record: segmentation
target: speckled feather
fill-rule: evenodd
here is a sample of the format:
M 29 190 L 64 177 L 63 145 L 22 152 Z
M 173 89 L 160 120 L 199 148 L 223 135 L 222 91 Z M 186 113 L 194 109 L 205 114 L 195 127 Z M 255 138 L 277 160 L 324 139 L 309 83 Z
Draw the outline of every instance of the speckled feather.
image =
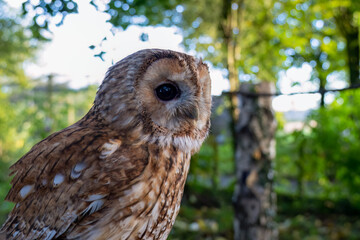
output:
M 208 132 L 211 103 L 210 88 L 210 80 L 207 67 L 199 60 L 187 55 L 167 50 L 151 49 L 140 51 L 129 56 L 111 67 L 97 93 L 94 103 L 88 114 L 72 126 L 51 135 L 36 145 L 16 163 L 10 169 L 13 175 L 12 186 L 5 200 L 17 203 L 1 229 L 2 235 L 9 239 L 166 239 L 178 213 L 184 186 L 189 167 L 191 155 L 199 149 Z M 181 94 L 180 98 L 167 102 L 160 101 L 155 95 L 154 88 L 165 82 L 178 84 Z

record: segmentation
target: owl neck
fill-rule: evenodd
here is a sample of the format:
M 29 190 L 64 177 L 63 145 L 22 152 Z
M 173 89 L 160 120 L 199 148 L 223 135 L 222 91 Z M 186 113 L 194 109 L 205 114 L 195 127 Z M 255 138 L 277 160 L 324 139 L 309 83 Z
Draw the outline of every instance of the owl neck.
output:
M 143 122 L 143 119 L 138 115 L 126 121 L 115 119 L 110 120 L 108 119 L 104 119 L 103 116 L 97 108 L 94 105 L 89 111 L 77 124 L 79 126 L 111 131 L 120 136 L 125 137 L 130 141 L 136 142 L 140 144 L 149 143 L 153 143 L 163 147 L 168 147 L 172 146 L 185 153 L 190 153 L 191 155 L 199 151 L 201 145 L 207 136 L 208 132 L 208 126 L 201 130 L 196 129 L 190 132 L 173 133 L 169 131 L 152 126 Z M 121 119 L 124 116 L 120 116 Z

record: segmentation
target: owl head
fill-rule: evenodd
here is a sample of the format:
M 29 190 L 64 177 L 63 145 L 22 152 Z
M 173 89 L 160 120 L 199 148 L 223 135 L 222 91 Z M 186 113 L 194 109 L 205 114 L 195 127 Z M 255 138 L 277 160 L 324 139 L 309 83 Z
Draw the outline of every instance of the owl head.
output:
M 185 151 L 196 152 L 207 135 L 210 125 L 211 101 L 211 82 L 207 66 L 200 60 L 186 54 L 168 50 L 152 49 L 145 49 L 137 52 L 125 58 L 114 65 L 109 69 L 106 76 L 97 93 L 93 108 L 100 117 L 100 121 L 106 126 L 119 133 L 125 135 L 129 138 L 151 141 L 164 146 L 171 144 Z

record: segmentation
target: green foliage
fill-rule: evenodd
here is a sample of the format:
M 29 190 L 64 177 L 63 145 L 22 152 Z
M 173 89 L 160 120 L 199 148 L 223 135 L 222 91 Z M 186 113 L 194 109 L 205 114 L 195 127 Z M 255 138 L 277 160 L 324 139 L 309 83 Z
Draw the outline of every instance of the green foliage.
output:
M 296 179 L 301 182 L 305 181 L 313 183 L 305 187 L 306 194 L 314 193 L 331 198 L 348 198 L 354 202 L 358 202 L 360 199 L 359 193 L 355 190 L 360 188 L 359 168 L 360 164 L 360 141 L 360 112 L 357 106 L 360 102 L 360 93 L 357 91 L 351 92 L 341 93 L 336 99 L 328 108 L 315 111 L 309 116 L 307 127 L 301 131 L 296 131 L 289 135 L 278 134 L 279 146 L 287 142 L 287 148 L 278 149 L 279 161 L 278 171 L 280 175 L 298 178 Z
M 320 89 L 324 89 L 328 80 L 328 76 L 332 74 L 336 74 L 340 71 L 346 72 L 354 67 L 354 63 L 348 61 L 349 55 L 349 46 L 354 44 L 349 42 L 350 33 L 344 31 L 351 26 L 356 29 L 357 27 L 352 26 L 356 20 L 353 12 L 360 11 L 359 2 L 356 0 L 336 1 L 312 0 L 308 1 L 292 0 L 284 0 L 276 3 L 274 9 L 276 27 L 275 29 L 282 45 L 281 55 L 287 59 L 283 62 L 283 67 L 300 66 L 304 63 L 309 63 L 313 69 L 311 80 L 318 84 Z M 343 9 L 351 9 L 349 16 L 344 16 Z M 354 41 L 359 43 L 359 39 L 355 37 Z M 350 77 L 349 82 L 353 81 Z
M 276 30 L 284 48 L 281 53 L 288 58 L 284 63 L 287 68 L 292 65 L 299 66 L 305 62 L 311 63 L 312 66 L 316 66 L 324 72 L 325 76 L 332 71 L 337 70 L 337 65 L 345 66 L 345 62 L 343 61 L 334 61 L 335 57 L 339 60 L 339 56 L 344 57 L 344 48 L 338 48 L 337 44 L 345 41 L 339 37 L 338 30 L 333 15 L 329 15 L 324 8 L 317 8 L 317 1 L 295 1 L 285 0 L 276 4 L 274 10 L 276 17 Z
M 37 46 L 36 42 L 30 40 L 32 39 L 27 35 L 26 28 L 22 26 L 15 16 L 12 16 L 12 10 L 5 4 L 3 0 L 0 0 L 0 51 L 1 55 L 0 60 L 0 84 L 2 84 L 6 81 L 14 81 L 18 82 L 22 84 L 26 84 L 26 78 L 25 74 L 23 70 L 23 63 L 28 60 L 33 56 Z
M 10 186 L 7 175 L 8 169 L 12 158 L 21 147 L 23 145 L 23 141 L 19 135 L 17 129 L 20 123 L 18 116 L 20 113 L 16 107 L 15 109 L 10 100 L 12 85 L 20 85 L 23 87 L 27 85 L 27 78 L 23 70 L 23 63 L 34 55 L 37 46 L 31 43 L 31 38 L 27 36 L 25 27 L 21 25 L 13 14 L 11 9 L 7 6 L 3 0 L 0 0 L 0 86 L 0 200 L 4 198 Z M 0 222 L 12 206 L 12 204 L 4 202 L 0 204 Z
M 280 223 L 278 227 L 279 233 L 279 239 L 284 240 L 329 240 L 327 239 L 336 240 L 346 239 L 349 240 L 355 240 L 359 239 L 360 231 L 360 223 L 359 219 L 355 217 L 349 218 L 345 216 L 328 216 L 325 218 L 318 218 L 314 216 L 308 215 L 299 214 L 291 218 L 287 218 L 281 217 L 277 219 Z
M 233 239 L 232 233 L 233 217 L 233 211 L 232 206 L 228 205 L 223 205 L 220 207 L 215 208 L 202 206 L 203 207 L 195 207 L 188 204 L 184 204 L 180 211 L 179 215 L 176 221 L 173 229 L 169 237 L 169 239 L 214 239 L 218 240 L 227 239 Z
M 233 175 L 234 163 L 232 156 L 232 144 L 229 138 L 223 143 L 219 144 L 213 135 L 210 135 L 202 147 L 199 153 L 193 156 L 182 202 L 182 206 L 178 217 L 171 233 L 169 239 L 233 239 L 233 210 L 231 200 L 235 180 Z
M 189 174 L 189 178 L 188 183 L 193 184 L 200 182 L 205 186 L 212 187 L 216 189 L 219 183 L 219 179 L 222 175 L 226 175 L 230 176 L 233 174 L 234 164 L 232 152 L 232 144 L 229 138 L 224 144 L 217 144 L 215 137 L 216 136 L 210 135 L 204 144 L 199 153 L 193 156 L 190 168 Z
M 58 26 L 62 24 L 67 14 L 76 13 L 78 12 L 77 3 L 72 0 L 61 0 L 51 1 L 39 0 L 37 4 L 33 4 L 33 1 L 27 0 L 22 5 L 22 9 L 23 15 L 32 16 L 32 23 L 29 27 L 33 38 L 41 41 L 45 41 L 50 40 L 48 35 L 52 32 L 49 29 L 50 21 L 59 16 L 61 17 L 59 21 L 55 23 Z
M 360 189 L 360 158 L 360 111 L 358 107 L 360 103 L 360 95 L 359 91 L 354 91 L 340 94 L 332 104 L 326 109 L 320 109 L 311 116 L 317 124 L 317 127 L 313 129 L 313 133 L 309 143 L 313 145 L 313 150 L 312 154 L 317 155 L 320 161 L 324 162 L 322 166 L 317 167 L 322 173 L 319 180 L 322 185 L 326 188 L 331 186 L 338 196 L 346 197 L 355 202 L 360 201 L 360 192 L 356 190 Z M 335 195 L 329 189 L 325 192 L 330 196 Z

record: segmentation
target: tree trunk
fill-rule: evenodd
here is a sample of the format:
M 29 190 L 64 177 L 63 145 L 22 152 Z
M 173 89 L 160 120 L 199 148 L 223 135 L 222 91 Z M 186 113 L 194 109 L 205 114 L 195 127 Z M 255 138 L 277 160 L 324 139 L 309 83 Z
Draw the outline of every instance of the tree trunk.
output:
M 360 84 L 360 80 L 359 75 L 360 72 L 359 65 L 360 58 L 359 57 L 360 52 L 359 47 L 359 32 L 357 28 L 355 28 L 353 33 L 351 33 L 346 36 L 347 48 L 349 71 L 350 85 L 353 86 L 359 84 Z
M 272 190 L 273 175 L 272 162 L 275 156 L 275 142 L 274 138 L 276 127 L 276 123 L 272 107 L 272 102 L 270 97 L 255 97 L 240 95 L 239 100 L 240 115 L 236 127 L 236 147 L 235 152 L 236 160 L 236 175 L 237 181 L 234 192 L 233 201 L 235 209 L 234 230 L 234 240 L 272 240 L 277 239 L 277 232 L 273 220 L 276 210 L 276 197 Z M 240 86 L 240 91 L 252 93 L 271 93 L 275 91 L 273 83 L 263 82 L 256 85 L 245 83 Z
M 338 27 L 341 33 L 344 37 L 346 41 L 346 51 L 348 60 L 349 72 L 349 81 L 350 85 L 355 85 L 360 84 L 360 70 L 359 66 L 360 58 L 360 48 L 359 44 L 360 44 L 359 28 L 355 23 L 354 25 L 355 20 L 355 16 L 353 11 L 349 8 L 345 7 L 341 7 L 337 9 L 337 13 L 334 16 Z
M 321 76 L 319 76 L 320 82 L 319 87 L 319 91 L 321 95 L 320 102 L 320 107 L 323 108 L 325 107 L 325 89 L 326 79 Z

